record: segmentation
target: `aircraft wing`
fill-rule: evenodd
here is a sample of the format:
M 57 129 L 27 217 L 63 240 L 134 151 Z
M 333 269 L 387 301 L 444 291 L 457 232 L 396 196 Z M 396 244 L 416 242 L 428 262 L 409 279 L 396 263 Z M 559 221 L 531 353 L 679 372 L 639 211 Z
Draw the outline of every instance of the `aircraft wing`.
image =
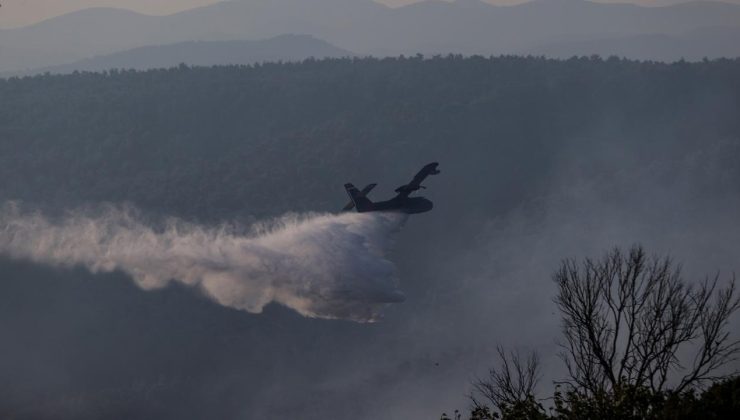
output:
M 399 187 L 395 190 L 400 196 L 407 197 L 409 194 L 422 188 L 425 188 L 420 184 L 430 175 L 435 175 L 441 173 L 437 168 L 439 164 L 437 162 L 433 162 L 423 167 L 414 177 L 410 183 Z

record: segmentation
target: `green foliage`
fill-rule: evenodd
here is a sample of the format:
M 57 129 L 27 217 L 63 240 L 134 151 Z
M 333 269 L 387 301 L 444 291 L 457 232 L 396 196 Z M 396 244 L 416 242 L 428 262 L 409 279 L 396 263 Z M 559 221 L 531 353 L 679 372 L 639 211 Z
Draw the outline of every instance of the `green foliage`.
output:
M 740 417 L 740 377 L 734 377 L 716 383 L 698 395 L 694 390 L 680 393 L 668 392 L 653 392 L 645 387 L 628 387 L 593 395 L 584 395 L 572 390 L 563 393 L 558 386 L 552 399 L 553 405 L 548 412 L 532 397 L 501 412 L 494 412 L 485 407 L 476 407 L 471 412 L 469 420 L 491 420 L 495 419 L 510 420 L 536 419 L 569 420 L 687 420 L 700 418 L 706 420 L 732 419 Z
M 635 387 L 620 389 L 594 396 L 585 396 L 571 391 L 563 395 L 556 395 L 554 414 L 552 418 L 567 420 L 594 419 L 595 418 L 608 420 L 615 419 L 653 420 L 713 419 L 722 419 L 737 418 L 740 413 L 740 377 L 734 377 L 716 383 L 698 396 L 694 390 L 679 393 L 671 392 L 654 392 L 644 387 Z
M 630 387 L 606 392 L 600 392 L 594 395 L 584 395 L 574 391 L 569 391 L 564 394 L 556 395 L 555 400 L 555 418 L 566 419 L 592 419 L 596 418 L 608 420 L 615 419 L 644 419 L 653 418 L 656 406 L 660 405 L 662 398 L 662 394 L 653 394 L 645 387 Z
M 509 406 L 505 406 L 500 416 L 505 419 L 518 420 L 543 420 L 547 418 L 543 405 L 530 395 L 525 400 L 517 402 Z
M 687 419 L 696 418 L 700 417 L 705 420 L 714 420 L 736 418 L 740 417 L 740 377 L 733 378 L 713 384 L 710 388 L 703 392 L 698 400 L 693 392 L 687 393 L 677 398 L 675 395 L 669 396 L 663 409 L 664 418 Z

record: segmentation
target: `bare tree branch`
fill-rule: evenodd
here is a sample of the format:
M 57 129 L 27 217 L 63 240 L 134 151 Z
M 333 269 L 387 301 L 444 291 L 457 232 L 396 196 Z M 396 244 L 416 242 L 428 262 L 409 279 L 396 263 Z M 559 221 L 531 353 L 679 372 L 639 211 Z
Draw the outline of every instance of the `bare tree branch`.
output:
M 501 413 L 519 404 L 534 400 L 535 390 L 540 379 L 539 368 L 539 357 L 533 351 L 525 360 L 518 351 L 507 354 L 502 347 L 498 347 L 499 367 L 490 369 L 486 378 L 476 380 L 473 384 L 474 393 L 469 396 L 476 409 L 484 409 L 490 406 L 496 409 Z
M 720 368 L 736 358 L 740 352 L 740 341 L 732 338 L 729 329 L 729 320 L 740 306 L 740 299 L 736 293 L 734 275 L 726 289 L 718 288 L 718 275 L 696 287 L 682 281 L 681 267 L 668 258 L 648 258 L 642 246 L 634 246 L 627 255 L 615 249 L 599 260 L 586 259 L 581 265 L 572 259 L 563 261 L 554 275 L 559 290 L 555 302 L 562 314 L 563 340 L 560 344 L 569 379 L 567 383 L 578 391 L 593 395 L 629 386 L 647 387 L 655 392 L 664 390 L 671 385 L 678 391 L 697 386 L 714 377 Z M 694 351 L 694 357 L 680 357 L 689 351 Z

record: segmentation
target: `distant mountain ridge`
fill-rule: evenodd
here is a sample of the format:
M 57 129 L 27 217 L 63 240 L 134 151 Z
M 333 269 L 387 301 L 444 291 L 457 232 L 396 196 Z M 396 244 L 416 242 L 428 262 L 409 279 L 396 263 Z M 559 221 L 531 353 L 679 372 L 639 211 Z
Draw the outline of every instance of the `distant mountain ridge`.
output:
M 518 54 L 541 50 L 546 46 L 645 36 L 687 37 L 696 31 L 719 27 L 740 28 L 740 6 L 721 2 L 697 1 L 667 7 L 643 7 L 630 4 L 604 4 L 578 0 L 537 0 L 515 6 L 496 6 L 477 0 L 458 0 L 452 3 L 430 0 L 395 9 L 367 0 L 239 0 L 219 3 L 166 16 L 148 16 L 117 9 L 90 9 L 62 16 L 25 28 L 0 31 L 0 72 L 52 66 L 144 46 L 170 44 L 188 41 L 218 41 L 244 39 L 263 39 L 290 33 L 309 34 L 339 47 L 360 54 L 389 55 L 422 53 L 503 54 Z M 734 49 L 715 52 L 720 55 L 734 54 Z M 660 51 L 647 51 L 647 55 L 659 55 Z
M 723 56 L 736 57 L 740 56 L 740 28 L 726 27 L 704 28 L 680 35 L 649 34 L 601 39 L 556 43 L 545 45 L 526 52 L 529 54 L 560 58 L 567 58 L 575 56 L 588 56 L 596 54 L 606 56 L 628 57 L 632 59 L 660 61 L 675 61 L 681 59 L 696 61 L 706 58 L 714 58 Z
M 268 39 L 252 41 L 190 41 L 172 44 L 141 47 L 116 53 L 97 56 L 68 64 L 43 68 L 15 74 L 22 75 L 47 72 L 62 74 L 77 71 L 101 71 L 111 69 L 128 69 L 143 70 L 155 68 L 168 68 L 183 64 L 194 66 L 232 65 L 246 65 L 260 62 L 299 61 L 310 58 L 335 58 L 353 56 L 351 52 L 337 48 L 326 42 L 307 35 L 282 35 Z

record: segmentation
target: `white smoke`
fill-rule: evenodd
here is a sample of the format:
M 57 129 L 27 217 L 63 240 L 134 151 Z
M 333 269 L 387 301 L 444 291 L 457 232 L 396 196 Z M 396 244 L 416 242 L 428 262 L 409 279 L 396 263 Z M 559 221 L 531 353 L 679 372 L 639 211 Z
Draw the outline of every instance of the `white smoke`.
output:
M 139 286 L 146 290 L 163 288 L 172 280 L 197 288 L 222 305 L 254 313 L 260 313 L 272 301 L 287 306 L 308 317 L 346 319 L 362 322 L 376 321 L 387 304 L 405 300 L 399 289 L 395 265 L 383 255 L 391 244 L 393 233 L 401 228 L 406 218 L 398 214 L 382 213 L 360 214 L 355 213 L 291 215 L 253 226 L 248 234 L 228 226 L 206 227 L 171 218 L 159 229 L 147 226 L 135 210 L 111 206 L 95 212 L 70 212 L 64 217 L 51 219 L 37 212 L 25 212 L 17 204 L 11 203 L 0 207 L 0 255 L 63 267 L 83 266 L 94 272 L 122 271 L 128 273 Z

